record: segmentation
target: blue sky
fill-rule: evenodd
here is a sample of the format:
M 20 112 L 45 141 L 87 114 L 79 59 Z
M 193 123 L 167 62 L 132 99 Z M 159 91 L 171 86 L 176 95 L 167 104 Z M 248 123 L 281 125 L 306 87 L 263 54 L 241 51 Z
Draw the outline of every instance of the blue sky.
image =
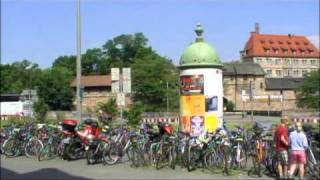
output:
M 253 30 L 255 22 L 260 22 L 260 32 L 267 34 L 289 34 L 304 35 L 310 38 L 314 44 L 318 44 L 319 34 L 319 0 L 82 0 L 82 52 L 89 48 L 100 47 L 108 40 L 120 34 L 143 32 L 149 40 L 149 44 L 161 55 L 171 58 L 177 64 L 185 47 L 195 39 L 194 28 L 197 23 L 201 23 L 205 30 L 204 36 L 206 41 L 215 47 L 222 61 L 239 60 L 239 52 L 243 47 L 249 36 L 249 32 Z M 39 64 L 43 69 L 51 66 L 55 58 L 61 55 L 71 55 L 76 54 L 76 0 L 1 0 L 1 63 L 4 64 L 26 59 Z

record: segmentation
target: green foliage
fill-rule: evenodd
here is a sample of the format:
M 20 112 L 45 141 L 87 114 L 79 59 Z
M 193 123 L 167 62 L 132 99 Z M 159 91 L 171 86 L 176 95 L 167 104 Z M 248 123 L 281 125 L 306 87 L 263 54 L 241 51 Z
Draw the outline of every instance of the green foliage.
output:
M 144 107 L 141 105 L 137 105 L 139 104 L 132 106 L 129 110 L 124 112 L 124 117 L 128 120 L 128 124 L 134 126 L 139 124 L 141 120 L 141 115 L 144 110 Z
M 314 71 L 310 73 L 306 76 L 306 79 L 300 87 L 298 88 L 297 93 L 297 103 L 298 107 L 305 108 L 315 109 L 319 110 L 320 106 L 320 71 L 319 69 L 316 71 Z
M 178 71 L 174 64 L 168 59 L 157 54 L 152 48 L 147 46 L 148 40 L 142 33 L 137 33 L 133 34 L 122 34 L 108 41 L 100 48 L 88 49 L 82 56 L 82 75 L 105 74 L 110 74 L 111 67 L 132 67 L 132 72 L 133 80 L 132 84 L 133 94 L 132 98 L 135 103 L 141 103 L 145 105 L 147 111 L 166 111 L 167 97 L 169 101 L 169 111 L 177 111 L 179 107 Z M 19 93 L 24 89 L 33 88 L 37 89 L 39 98 L 43 100 L 45 104 L 47 104 L 51 110 L 71 110 L 73 106 L 74 91 L 70 88 L 70 83 L 76 75 L 76 56 L 59 56 L 54 62 L 51 68 L 42 70 L 38 68 L 38 64 L 33 64 L 26 60 L 6 65 L 0 65 L 1 75 L 1 83 L 6 85 L 1 86 L 0 93 Z M 116 115 L 116 106 L 110 109 L 105 109 L 114 116 Z M 169 86 L 167 89 L 167 81 Z
M 107 113 L 113 117 L 117 116 L 118 112 L 116 103 L 116 99 L 112 98 L 113 99 L 109 99 L 108 102 L 102 103 L 103 102 L 98 103 L 98 110 L 102 110 L 102 111 Z
M 233 102 L 231 101 L 227 101 L 225 105 L 227 111 L 229 112 L 234 111 L 234 106 L 235 106 Z
M 72 90 L 70 86 L 70 83 L 73 77 L 71 72 L 67 69 L 62 67 L 57 67 L 53 68 L 44 70 L 42 74 L 41 81 L 38 87 L 38 91 L 40 99 L 43 99 L 45 103 L 49 106 L 51 110 L 71 110 L 74 95 Z
M 148 40 L 143 34 L 144 33 L 135 33 L 134 35 L 128 34 L 119 35 L 111 40 L 107 41 L 103 46 L 103 50 L 106 56 L 107 58 L 108 56 L 109 63 L 108 67 L 127 67 L 131 65 L 134 61 L 134 57 L 135 57 L 140 48 L 145 48 Z
M 178 71 L 176 67 L 172 63 L 172 62 L 165 58 L 160 56 L 156 53 L 150 48 L 145 49 L 140 49 L 136 56 L 135 61 L 132 65 L 132 76 L 133 98 L 134 102 L 140 102 L 146 106 L 146 111 L 166 111 L 166 100 L 168 95 L 170 103 L 169 111 L 173 111 L 178 109 L 178 102 L 179 104 L 178 95 L 179 95 L 178 90 Z M 169 86 L 167 89 L 167 81 Z
M 1 73 L 0 77 L 1 83 L 0 89 L 0 93 L 21 93 L 23 89 L 26 89 L 35 88 L 39 82 L 39 74 L 41 74 L 41 70 L 38 66 L 37 64 L 34 64 L 27 60 L 23 60 L 20 62 L 15 62 L 11 64 L 0 64 L 0 73 Z
M 73 76 L 76 76 L 76 56 L 59 56 L 54 62 L 52 66 L 52 68 L 57 68 L 61 67 L 65 68 L 69 70 Z
M 33 104 L 33 108 L 35 113 L 35 117 L 38 122 L 43 123 L 45 120 L 47 113 L 49 109 L 49 106 L 41 99 Z
M 30 123 L 34 121 L 34 120 L 28 117 L 12 117 L 14 118 L 10 118 L 5 122 L 7 123 L 2 124 L 4 122 L 1 122 L 1 128 L 2 127 L 12 126 L 19 127 L 23 126 Z

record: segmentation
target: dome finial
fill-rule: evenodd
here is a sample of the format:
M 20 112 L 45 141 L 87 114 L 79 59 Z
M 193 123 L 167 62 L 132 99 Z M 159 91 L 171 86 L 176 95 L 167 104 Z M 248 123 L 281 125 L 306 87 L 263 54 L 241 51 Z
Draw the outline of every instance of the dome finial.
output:
M 203 40 L 202 34 L 204 30 L 203 29 L 202 25 L 200 23 L 198 24 L 197 25 L 195 31 L 195 32 L 197 35 L 196 42 L 204 41 Z

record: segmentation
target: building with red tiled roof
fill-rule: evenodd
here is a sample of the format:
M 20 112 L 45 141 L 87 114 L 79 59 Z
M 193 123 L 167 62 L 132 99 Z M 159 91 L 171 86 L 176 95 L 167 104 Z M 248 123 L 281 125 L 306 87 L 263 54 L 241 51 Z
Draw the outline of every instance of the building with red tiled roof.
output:
M 305 36 L 300 36 L 288 34 L 288 35 L 260 34 L 258 24 L 256 24 L 255 32 L 251 32 L 250 37 L 241 53 L 241 57 L 243 62 L 249 62 L 256 63 L 260 64 L 265 71 L 268 77 L 286 77 L 284 76 L 302 77 L 304 74 L 319 68 L 319 64 L 320 58 L 319 49 L 314 46 Z

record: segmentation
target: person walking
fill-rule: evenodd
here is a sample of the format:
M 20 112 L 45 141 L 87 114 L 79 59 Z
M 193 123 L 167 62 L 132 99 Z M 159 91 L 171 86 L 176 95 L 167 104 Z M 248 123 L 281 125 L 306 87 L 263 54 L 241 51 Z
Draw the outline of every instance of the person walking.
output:
M 279 177 L 280 179 L 287 178 L 288 174 L 288 130 L 288 123 L 289 119 L 288 116 L 283 116 L 281 119 L 281 123 L 277 126 L 275 131 L 274 136 L 275 143 L 277 155 L 278 167 Z
M 295 124 L 295 129 L 294 131 L 290 133 L 289 140 L 291 152 L 290 153 L 290 170 L 289 175 L 290 179 L 292 178 L 294 173 L 295 173 L 297 165 L 298 165 L 299 171 L 299 175 L 300 179 L 303 179 L 304 177 L 304 171 L 305 173 L 304 167 L 306 163 L 306 155 L 305 151 L 308 147 L 308 143 L 307 138 L 305 134 L 302 130 L 302 126 L 300 122 L 299 122 Z

